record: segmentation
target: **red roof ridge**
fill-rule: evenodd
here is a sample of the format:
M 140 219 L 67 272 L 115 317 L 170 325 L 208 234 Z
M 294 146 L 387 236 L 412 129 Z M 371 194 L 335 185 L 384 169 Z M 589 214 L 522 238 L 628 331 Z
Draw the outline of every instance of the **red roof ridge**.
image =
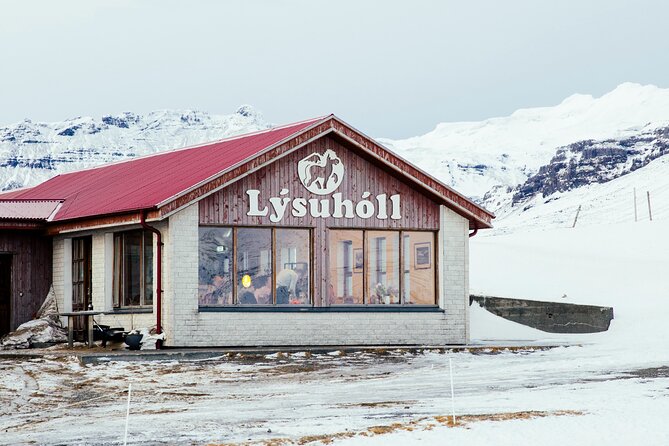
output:
M 0 202 L 5 203 L 14 202 L 18 203 L 29 202 L 62 202 L 65 200 L 63 199 L 44 199 L 22 198 L 4 198 L 0 197 Z
M 304 120 L 281 125 L 251 132 L 234 135 L 219 139 L 173 149 L 160 150 L 156 152 L 143 155 L 127 159 L 115 161 L 67 172 L 60 173 L 49 179 L 81 172 L 104 168 L 108 166 L 121 164 L 147 158 L 170 154 L 176 152 L 211 146 L 217 144 L 253 136 L 283 129 L 311 122 L 318 122 L 333 116 L 332 114 Z M 30 187 L 25 188 L 29 189 Z

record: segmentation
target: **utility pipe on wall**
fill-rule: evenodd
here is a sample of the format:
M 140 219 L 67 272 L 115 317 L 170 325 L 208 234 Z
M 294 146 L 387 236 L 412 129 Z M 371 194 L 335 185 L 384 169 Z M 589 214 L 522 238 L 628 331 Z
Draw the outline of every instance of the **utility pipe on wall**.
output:
M 147 224 L 145 219 L 146 217 L 146 213 L 143 209 L 140 214 L 140 223 L 143 228 L 152 232 L 157 236 L 157 262 L 156 299 L 157 297 L 156 306 L 156 334 L 162 334 L 162 322 L 161 320 L 162 310 L 162 234 L 158 229 Z M 162 340 L 156 340 L 156 348 L 159 349 L 162 347 Z

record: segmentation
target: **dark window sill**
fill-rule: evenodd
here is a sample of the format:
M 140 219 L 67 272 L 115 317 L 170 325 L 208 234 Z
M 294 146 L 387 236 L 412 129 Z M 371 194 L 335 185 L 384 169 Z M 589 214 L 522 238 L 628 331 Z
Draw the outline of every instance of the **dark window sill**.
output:
M 351 305 L 347 306 L 341 305 L 340 306 L 320 307 L 288 306 L 199 306 L 199 312 L 205 313 L 210 312 L 214 313 L 219 312 L 254 312 L 295 313 L 347 313 L 356 312 L 379 313 L 402 313 L 425 312 L 444 312 L 444 310 L 435 305 Z
M 153 313 L 153 307 L 128 307 L 124 308 L 115 308 L 111 311 L 103 312 L 106 314 L 142 314 Z

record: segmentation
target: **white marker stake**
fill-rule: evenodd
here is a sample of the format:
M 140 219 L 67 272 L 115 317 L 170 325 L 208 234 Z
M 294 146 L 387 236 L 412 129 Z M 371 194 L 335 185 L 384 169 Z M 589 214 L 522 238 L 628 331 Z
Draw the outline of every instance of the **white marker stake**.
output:
M 452 420 L 454 426 L 456 422 L 455 416 L 455 412 L 454 393 L 453 376 L 452 365 L 452 361 L 450 357 L 449 358 L 450 382 L 451 390 L 452 412 Z
M 129 417 L 130 410 L 131 394 L 131 383 L 129 383 L 128 394 L 127 408 L 126 417 L 125 431 L 124 440 L 124 446 L 127 446 L 128 429 Z

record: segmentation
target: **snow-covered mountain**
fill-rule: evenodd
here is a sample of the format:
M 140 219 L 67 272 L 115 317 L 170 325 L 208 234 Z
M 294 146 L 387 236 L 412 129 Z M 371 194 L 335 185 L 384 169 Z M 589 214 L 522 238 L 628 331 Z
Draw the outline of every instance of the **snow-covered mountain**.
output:
M 477 122 L 443 123 L 427 134 L 403 140 L 378 139 L 391 149 L 453 187 L 480 202 L 499 216 L 494 225 L 505 232 L 522 225 L 562 226 L 571 225 L 577 208 L 581 206 L 580 224 L 633 219 L 632 196 L 634 187 L 639 188 L 639 202 L 646 191 L 650 192 L 657 207 L 656 218 L 669 217 L 669 204 L 664 211 L 664 202 L 669 203 L 669 162 L 669 89 L 626 83 L 599 98 L 577 94 L 552 107 L 521 109 L 508 116 Z M 196 111 L 159 111 L 140 116 L 129 112 L 99 118 L 77 118 L 57 123 L 34 123 L 29 120 L 0 129 L 0 190 L 36 184 L 59 173 L 146 154 L 211 141 L 235 134 L 268 128 L 269 124 L 251 106 L 243 106 L 231 115 L 216 116 Z
M 142 115 L 127 112 L 95 119 L 88 117 L 81 117 L 53 123 L 34 123 L 27 119 L 19 123 L 0 128 L 0 191 L 37 184 L 60 173 L 109 162 L 122 160 L 163 150 L 177 148 L 220 139 L 232 135 L 265 129 L 270 126 L 255 109 L 249 106 L 242 106 L 232 115 L 211 115 L 204 112 L 189 110 L 185 111 L 165 110 Z
M 624 83 L 605 95 L 597 98 L 589 95 L 575 94 L 553 107 L 520 109 L 509 116 L 489 119 L 479 122 L 439 123 L 434 130 L 424 135 L 402 140 L 379 139 L 384 144 L 452 186 L 470 196 L 479 199 L 495 187 L 503 189 L 518 186 L 537 173 L 542 166 L 549 164 L 559 147 L 585 140 L 605 140 L 615 138 L 633 137 L 669 121 L 669 90 L 650 85 Z M 494 203 L 487 201 L 487 205 L 495 209 Z
M 572 198 L 579 202 L 573 205 L 577 207 L 585 202 L 589 203 L 588 207 L 599 206 L 589 197 L 583 196 L 583 191 L 598 191 L 601 197 L 606 197 L 607 206 L 617 206 L 613 201 L 616 196 L 624 201 L 617 204 L 625 208 L 625 212 L 615 214 L 630 216 L 630 199 L 636 187 L 645 187 L 644 192 L 669 187 L 669 181 L 665 180 L 666 175 L 660 174 L 657 168 L 643 169 L 657 159 L 669 163 L 669 125 L 652 124 L 630 136 L 601 140 L 583 140 L 558 148 L 552 159 L 524 182 L 514 187 L 500 185 L 492 188 L 482 199 L 483 204 L 497 212 L 498 223 L 512 215 L 518 215 L 535 208 L 530 214 L 536 214 L 539 209 L 551 213 L 550 208 L 542 205 L 558 200 L 562 200 L 558 208 L 564 209 Z M 632 184 L 622 197 L 619 188 L 621 184 Z M 560 225 L 565 223 L 561 217 L 553 215 L 553 223 Z M 610 222 L 615 220 L 615 215 L 602 216 L 602 222 Z M 630 177 L 638 181 L 637 185 L 630 183 Z M 639 170 L 643 171 L 637 175 L 627 175 Z M 550 222 L 542 221 L 544 226 Z

